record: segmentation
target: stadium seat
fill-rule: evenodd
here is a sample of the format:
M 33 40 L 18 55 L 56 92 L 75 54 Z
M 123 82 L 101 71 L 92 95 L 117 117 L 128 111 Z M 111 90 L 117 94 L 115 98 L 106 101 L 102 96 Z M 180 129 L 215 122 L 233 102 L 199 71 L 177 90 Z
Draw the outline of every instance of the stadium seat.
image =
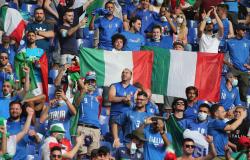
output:
M 187 20 L 187 24 L 188 28 L 198 28 L 198 21 L 194 20 Z
M 198 28 L 189 28 L 188 33 L 188 42 L 191 44 L 197 44 L 198 42 L 197 43 L 198 37 Z
M 31 4 L 27 4 L 23 3 L 21 7 L 21 9 L 23 12 L 27 12 L 31 15 L 34 15 L 34 11 L 38 6 L 39 5 Z

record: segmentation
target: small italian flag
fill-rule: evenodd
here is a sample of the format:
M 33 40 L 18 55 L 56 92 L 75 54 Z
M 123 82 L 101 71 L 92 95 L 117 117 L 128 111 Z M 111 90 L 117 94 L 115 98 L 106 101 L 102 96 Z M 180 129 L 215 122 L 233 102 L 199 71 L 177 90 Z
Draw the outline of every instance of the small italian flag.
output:
M 23 37 L 26 25 L 26 24 L 18 10 L 11 8 L 5 5 L 0 8 L 0 29 L 4 31 L 6 34 L 7 35 L 11 37 L 18 43 L 20 42 Z
M 151 88 L 152 93 L 177 97 L 186 97 L 185 92 L 186 87 L 191 86 L 196 86 L 199 90 L 199 99 L 202 99 L 215 102 L 219 100 L 219 96 L 221 76 L 223 61 L 223 54 L 201 53 L 170 50 L 154 47 L 143 47 L 143 51 L 137 51 L 133 52 L 129 51 L 116 52 L 99 50 L 86 48 L 80 48 L 80 57 L 81 75 L 83 75 L 90 70 L 96 71 L 97 75 L 97 83 L 101 86 L 108 86 L 113 83 L 121 81 L 121 73 L 124 68 L 130 68 L 133 72 L 133 77 L 131 83 L 139 82 L 146 88 Z

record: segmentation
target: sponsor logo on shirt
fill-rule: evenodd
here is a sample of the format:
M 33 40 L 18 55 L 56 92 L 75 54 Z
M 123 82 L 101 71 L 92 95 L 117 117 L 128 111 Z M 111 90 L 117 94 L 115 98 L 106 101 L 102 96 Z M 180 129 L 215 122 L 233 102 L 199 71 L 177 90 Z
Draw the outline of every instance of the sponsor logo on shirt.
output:
M 54 111 L 49 113 L 49 119 L 54 120 L 64 120 L 66 116 L 66 112 L 63 110 L 59 111 Z
M 158 147 L 162 147 L 164 143 L 162 138 L 160 137 L 150 136 L 149 139 L 149 143 L 153 143 L 154 146 Z

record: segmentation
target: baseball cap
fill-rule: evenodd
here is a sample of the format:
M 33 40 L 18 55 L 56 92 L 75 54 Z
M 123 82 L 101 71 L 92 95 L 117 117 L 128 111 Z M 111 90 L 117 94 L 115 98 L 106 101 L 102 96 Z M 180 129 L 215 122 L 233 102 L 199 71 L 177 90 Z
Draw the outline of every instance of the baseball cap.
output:
M 135 137 L 141 141 L 145 141 L 143 142 L 147 141 L 147 140 L 144 135 L 144 133 L 142 129 L 137 129 L 133 131 L 132 132 L 132 133 L 127 135 L 126 137 L 128 138 L 132 138 Z
M 88 80 L 96 80 L 96 73 L 94 71 L 90 71 L 86 73 L 85 79 Z

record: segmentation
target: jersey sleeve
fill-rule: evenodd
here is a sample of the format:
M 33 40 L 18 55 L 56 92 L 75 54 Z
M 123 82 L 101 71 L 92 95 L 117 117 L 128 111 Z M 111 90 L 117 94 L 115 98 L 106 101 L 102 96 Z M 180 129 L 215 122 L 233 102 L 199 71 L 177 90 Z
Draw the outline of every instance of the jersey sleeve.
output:
M 95 29 L 99 28 L 101 23 L 100 24 L 101 20 L 99 17 L 98 19 L 96 19 L 94 23 L 94 27 Z
M 212 123 L 212 127 L 215 129 L 220 130 L 224 130 L 224 129 L 226 126 L 227 125 L 224 121 L 220 120 L 216 120 Z

